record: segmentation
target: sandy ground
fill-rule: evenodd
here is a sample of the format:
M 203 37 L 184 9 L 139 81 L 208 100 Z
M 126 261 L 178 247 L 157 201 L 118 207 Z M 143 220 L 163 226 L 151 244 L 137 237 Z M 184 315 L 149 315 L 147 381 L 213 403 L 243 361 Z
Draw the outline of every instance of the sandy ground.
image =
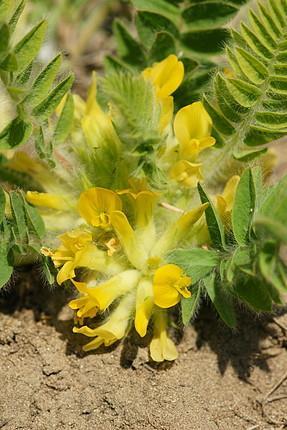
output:
M 233 332 L 226 328 L 217 318 L 211 307 L 205 304 L 196 322 L 187 329 L 183 337 L 175 333 L 179 343 L 180 358 L 173 364 L 156 367 L 149 360 L 147 350 L 137 342 L 137 346 L 132 347 L 129 339 L 109 351 L 87 354 L 82 354 L 80 344 L 85 339 L 71 333 L 71 316 L 64 304 L 68 296 L 59 288 L 52 293 L 43 287 L 38 286 L 36 280 L 39 276 L 36 270 L 32 287 L 28 287 L 28 274 L 23 273 L 14 286 L 10 286 L 0 297 L 0 321 L 1 327 L 0 340 L 1 380 L 2 388 L 0 395 L 0 430 L 44 430 L 48 429 L 109 430 L 127 429 L 136 430 L 217 430 L 258 430 L 287 428 L 287 310 L 281 310 L 274 319 L 270 316 L 261 317 L 251 316 L 243 310 L 238 330 Z M 276 388 L 278 382 L 282 383 Z

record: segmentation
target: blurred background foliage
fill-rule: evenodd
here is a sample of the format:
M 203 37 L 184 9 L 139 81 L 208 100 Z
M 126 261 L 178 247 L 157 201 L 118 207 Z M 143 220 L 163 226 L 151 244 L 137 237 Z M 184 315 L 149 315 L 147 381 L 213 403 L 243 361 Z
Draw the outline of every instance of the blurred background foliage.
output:
M 49 33 L 39 59 L 49 62 L 60 49 L 66 58 L 66 66 L 73 70 L 76 76 L 75 87 L 77 92 L 84 94 L 90 81 L 91 70 L 102 71 L 104 64 L 108 68 L 125 68 L 131 70 L 141 70 L 155 61 L 159 61 L 171 53 L 179 54 L 184 60 L 187 71 L 184 84 L 175 96 L 178 108 L 198 98 L 218 65 L 224 69 L 226 63 L 222 52 L 228 37 L 228 27 L 240 20 L 245 13 L 247 5 L 253 4 L 252 0 L 235 0 L 228 2 L 222 0 L 214 1 L 212 9 L 206 10 L 205 2 L 189 0 L 47 0 L 33 0 L 28 3 L 21 24 L 25 26 L 44 18 L 49 19 Z M 20 25 L 17 31 L 21 31 Z

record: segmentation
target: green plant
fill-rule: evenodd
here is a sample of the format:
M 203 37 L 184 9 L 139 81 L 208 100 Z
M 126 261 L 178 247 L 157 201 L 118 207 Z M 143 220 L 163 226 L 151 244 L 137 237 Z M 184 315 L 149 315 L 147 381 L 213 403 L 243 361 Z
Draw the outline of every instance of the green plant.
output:
M 31 138 L 29 145 L 23 146 L 28 139 L 26 135 L 15 145 L 6 130 L 14 130 L 15 120 L 2 132 L 2 149 L 6 151 L 22 144 L 22 149 L 3 156 L 1 176 L 13 183 L 20 173 L 26 194 L 14 190 L 0 193 L 0 205 L 2 285 L 7 281 L 20 255 L 42 260 L 51 282 L 55 265 L 57 284 L 74 284 L 79 296 L 68 304 L 76 313 L 74 332 L 94 338 L 83 348 L 87 350 L 110 345 L 128 334 L 132 326 L 142 338 L 152 329 L 151 356 L 154 361 L 173 360 L 177 355 L 175 346 L 167 334 L 171 310 L 180 303 L 183 323 L 187 324 L 194 316 L 203 297 L 209 297 L 224 322 L 232 328 L 236 326 L 236 303 L 244 304 L 256 312 L 271 312 L 275 305 L 282 305 L 286 288 L 286 266 L 279 252 L 287 240 L 285 223 L 287 208 L 286 176 L 271 186 L 266 177 L 266 170 L 273 167 L 272 155 L 265 144 L 286 134 L 285 83 L 286 30 L 287 0 L 269 0 L 264 7 L 259 1 L 256 12 L 250 11 L 251 25 L 242 24 L 240 33 L 233 30 L 226 40 L 227 70 L 213 73 L 205 93 L 200 85 L 197 90 L 198 101 L 183 107 L 173 98 L 181 92 L 189 100 L 196 96 L 187 90 L 184 73 L 191 79 L 192 64 L 201 67 L 208 62 L 202 40 L 208 40 L 212 48 L 216 35 L 227 35 L 227 30 L 221 28 L 246 2 L 224 2 L 208 1 L 192 2 L 140 0 L 133 2 L 139 11 L 136 20 L 139 35 L 147 46 L 132 38 L 120 22 L 115 22 L 115 35 L 119 44 L 120 59 L 108 58 L 105 76 L 99 79 L 93 74 L 86 102 L 79 95 L 68 95 L 59 103 L 70 86 L 70 76 L 50 91 L 55 75 L 53 61 L 44 71 L 45 99 L 41 91 L 43 78 L 32 80 L 32 87 L 24 87 L 25 96 L 15 99 L 19 120 L 26 122 Z M 10 80 L 14 72 L 2 75 L 7 89 L 11 95 Z M 190 36 L 182 35 L 182 19 Z M 3 57 L 12 58 L 17 46 Z M 183 62 L 173 53 L 183 51 Z M 187 51 L 192 39 L 192 57 Z M 212 18 L 215 29 L 209 30 Z M 214 57 L 212 67 L 219 64 Z
M 136 14 L 133 25 L 137 34 L 137 38 L 131 34 L 122 20 L 115 20 L 114 25 L 114 32 L 118 48 L 117 57 L 107 57 L 106 63 L 110 68 L 131 70 L 136 69 L 142 69 L 157 61 L 161 61 L 170 54 L 180 55 L 184 63 L 186 72 L 184 82 L 174 95 L 177 107 L 181 107 L 199 99 L 207 86 L 211 77 L 220 64 L 218 59 L 230 37 L 230 31 L 227 25 L 250 0 L 221 1 L 176 1 L 172 2 L 165 0 L 130 0 L 136 10 Z M 223 70 L 224 63 L 220 62 Z
M 0 5 L 0 38 L 1 42 L 0 59 L 0 73 L 1 81 L 15 112 L 12 119 L 0 133 L 0 150 L 10 150 L 25 144 L 31 137 L 37 142 L 36 147 L 41 157 L 46 159 L 52 164 L 52 146 L 59 128 L 63 129 L 63 118 L 60 118 L 53 131 L 48 124 L 58 104 L 71 87 L 73 82 L 73 75 L 69 75 L 52 87 L 61 65 L 61 55 L 56 56 L 44 69 L 39 70 L 36 59 L 43 43 L 47 25 L 46 21 L 42 21 L 35 26 L 20 40 L 15 44 L 13 40 L 13 33 L 25 5 L 24 1 L 18 2 L 17 7 L 13 9 L 14 2 L 3 0 Z
M 228 60 L 232 70 L 231 77 L 225 76 L 222 72 L 218 72 L 214 78 L 212 88 L 204 97 L 204 104 L 213 120 L 214 134 L 217 140 L 217 145 L 225 147 L 222 153 L 225 158 L 232 156 L 237 159 L 245 161 L 253 158 L 267 150 L 265 144 L 286 135 L 287 128 L 286 117 L 286 100 L 287 95 L 286 78 L 287 59 L 286 54 L 286 24 L 287 10 L 285 1 L 270 0 L 266 5 L 258 4 L 259 13 L 249 10 L 248 23 L 242 23 L 239 32 L 232 30 L 232 38 L 226 50 Z M 212 175 L 216 175 L 216 168 Z

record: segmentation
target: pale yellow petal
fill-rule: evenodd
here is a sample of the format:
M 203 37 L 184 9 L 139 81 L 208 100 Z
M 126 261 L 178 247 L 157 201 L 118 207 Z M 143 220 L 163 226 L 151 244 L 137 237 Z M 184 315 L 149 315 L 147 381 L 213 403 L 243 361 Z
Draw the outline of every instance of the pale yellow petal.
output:
M 59 271 L 57 275 L 57 283 L 60 285 L 64 282 L 71 279 L 75 277 L 74 264 L 74 262 L 73 261 L 69 261 L 65 263 Z
M 99 106 L 96 99 L 97 97 L 97 77 L 95 72 L 93 70 L 92 75 L 92 81 L 90 86 L 88 90 L 88 96 L 86 106 L 86 114 L 89 114 L 95 110 L 100 110 Z
M 109 226 L 110 220 L 110 215 L 112 211 L 121 210 L 122 206 L 121 200 L 118 195 L 114 192 L 108 189 L 100 188 L 91 188 L 81 194 L 78 205 L 79 212 L 82 217 L 91 225 L 95 227 L 105 227 Z
M 91 270 L 95 270 L 101 272 L 103 271 L 107 263 L 107 255 L 105 252 L 98 249 L 97 246 L 91 243 L 87 245 L 81 250 L 77 252 L 75 256 L 74 263 L 75 267 L 85 267 Z
M 136 222 L 136 228 L 145 228 L 149 224 L 153 217 L 154 210 L 156 202 L 159 198 L 159 194 L 151 191 L 142 191 L 135 195 L 133 199 L 135 208 Z
M 174 108 L 174 103 L 173 98 L 172 96 L 168 96 L 168 97 L 161 99 L 161 106 L 160 125 L 160 131 L 163 132 L 169 125 L 172 121 Z
M 193 163 L 186 160 L 179 160 L 170 170 L 170 177 L 175 180 L 181 185 L 188 188 L 196 188 L 199 181 L 203 179 L 201 168 L 202 164 L 198 163 Z
M 68 206 L 63 196 L 47 193 L 42 193 L 34 191 L 28 191 L 26 194 L 26 199 L 27 201 L 35 206 L 53 209 L 64 211 L 68 209 Z
M 141 269 L 144 265 L 147 258 L 146 252 L 141 244 L 137 242 L 136 236 L 134 231 L 130 225 L 124 213 L 120 211 L 116 211 L 111 213 L 110 219 L 113 227 L 122 246 L 127 257 L 134 267 Z
M 212 122 L 210 117 L 204 108 L 201 102 L 196 102 L 183 108 L 178 111 L 175 117 L 174 124 L 174 129 L 175 135 L 181 145 L 186 145 L 192 139 L 201 139 L 210 136 L 212 126 Z
M 151 316 L 154 304 L 152 283 L 146 279 L 142 279 L 139 283 L 137 288 L 136 305 L 135 326 L 136 330 L 141 337 L 145 336 L 147 331 L 147 327 Z
M 176 288 L 173 287 L 169 284 L 154 284 L 154 303 L 161 308 L 169 308 L 175 306 L 180 301 L 181 297 Z
M 136 270 L 128 270 L 114 276 L 108 280 L 99 284 L 94 287 L 88 287 L 85 291 L 90 297 L 98 303 L 98 308 L 102 311 L 106 310 L 115 300 L 129 292 L 135 288 L 139 280 L 140 276 L 139 272 Z
M 208 203 L 206 203 L 184 214 L 174 223 L 168 227 L 166 231 L 159 240 L 153 249 L 153 255 L 160 256 L 164 255 L 167 251 L 172 249 L 189 235 L 192 227 L 201 217 L 208 206 Z
M 97 348 L 103 344 L 108 346 L 120 339 L 124 337 L 128 331 L 130 326 L 130 320 L 135 304 L 135 292 L 131 292 L 124 297 L 116 308 L 112 313 L 108 319 L 100 326 L 94 329 L 92 329 L 86 326 L 79 328 L 74 327 L 73 331 L 76 333 L 80 333 L 86 336 L 91 337 L 95 337 L 95 339 L 82 348 L 86 351 Z
M 82 249 L 93 240 L 91 232 L 85 230 L 75 229 L 74 229 L 63 234 L 58 237 L 61 242 L 66 249 L 71 251 L 74 253 Z
M 184 75 L 184 67 L 182 62 L 174 55 L 170 55 L 164 60 L 158 63 L 156 63 L 151 67 L 147 69 L 143 72 L 143 76 L 147 79 L 151 80 L 155 86 L 157 90 L 157 95 L 161 98 L 165 98 L 173 93 L 180 85 L 183 79 Z
M 167 333 L 167 316 L 166 312 L 162 311 L 158 311 L 155 315 L 154 322 L 154 335 L 150 345 L 150 351 L 151 357 L 154 361 L 159 362 L 166 360 L 171 361 L 175 360 L 178 356 L 178 354 L 175 346 L 171 339 L 168 338 Z
M 236 191 L 238 185 L 240 180 L 240 176 L 236 175 L 233 175 L 228 181 L 224 189 L 222 196 L 224 199 L 226 203 L 226 209 L 227 211 L 231 211 L 233 204 Z

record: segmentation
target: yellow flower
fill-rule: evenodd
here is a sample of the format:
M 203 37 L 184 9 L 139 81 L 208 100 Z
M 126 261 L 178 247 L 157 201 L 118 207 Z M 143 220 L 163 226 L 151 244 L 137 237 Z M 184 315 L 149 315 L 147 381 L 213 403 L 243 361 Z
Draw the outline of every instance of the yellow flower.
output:
M 153 216 L 155 205 L 159 197 L 159 193 L 153 192 L 148 190 L 138 191 L 138 192 L 131 190 L 124 190 L 119 192 L 119 194 L 130 196 L 130 200 L 135 216 L 134 222 L 135 226 L 135 232 L 138 242 L 141 242 L 145 249 L 149 250 L 154 242 L 156 233 L 154 224 L 153 220 Z
M 23 173 L 27 174 L 33 178 L 37 183 L 41 185 L 44 190 L 50 193 L 54 194 L 58 194 L 59 190 L 63 191 L 63 187 L 60 188 L 58 179 L 54 173 L 42 162 L 38 160 L 32 158 L 30 155 L 23 151 L 17 151 L 11 160 L 5 163 L 5 167 Z M 65 192 L 67 192 L 69 188 L 65 187 Z
M 82 218 L 86 220 L 88 224 L 92 225 L 93 227 L 97 227 L 106 228 L 110 226 L 110 216 L 113 211 L 120 210 L 122 209 L 122 204 L 120 199 L 118 195 L 114 192 L 108 189 L 100 188 L 91 188 L 81 194 L 78 205 L 79 212 Z
M 174 55 L 169 55 L 166 59 L 144 70 L 143 73 L 144 78 L 151 81 L 155 87 L 159 98 L 163 99 L 171 95 L 180 85 L 183 79 L 184 75 L 184 67 L 182 62 Z
M 26 194 L 26 199 L 27 201 L 35 206 L 49 208 L 64 211 L 69 209 L 69 207 L 67 203 L 66 204 L 65 199 L 63 196 L 47 193 L 41 193 L 34 191 L 28 191 Z
M 163 131 L 172 120 L 173 110 L 174 107 L 172 94 L 180 85 L 184 76 L 184 67 L 182 62 L 174 55 L 170 55 L 164 60 L 158 63 L 155 63 L 152 67 L 146 68 L 143 72 L 144 79 L 151 81 L 155 88 L 157 97 L 161 104 L 162 108 L 160 123 L 160 130 Z
M 72 281 L 73 283 L 76 287 L 78 291 L 82 293 L 81 297 L 70 301 L 69 303 L 69 307 L 74 310 L 77 311 L 76 316 L 81 320 L 85 318 L 91 318 L 95 317 L 97 313 L 99 308 L 98 306 L 98 302 L 92 298 L 91 298 L 87 292 L 87 288 L 86 283 L 80 282 Z
M 152 282 L 148 279 L 143 278 L 139 283 L 137 289 L 136 305 L 135 326 L 136 330 L 141 337 L 145 336 L 147 331 L 147 327 L 153 310 L 154 305 L 153 292 Z
M 117 300 L 123 301 L 133 290 L 135 294 L 134 319 L 135 327 L 140 336 L 145 336 L 150 319 L 154 310 L 154 291 L 162 287 L 161 279 L 164 279 L 168 289 L 167 293 L 170 295 L 170 288 L 173 302 L 179 299 L 180 295 L 189 296 L 189 292 L 185 287 L 190 284 L 190 279 L 184 276 L 177 266 L 169 265 L 164 266 L 156 271 L 155 279 L 160 281 L 153 287 L 152 274 L 162 263 L 167 252 L 177 246 L 180 241 L 192 233 L 192 227 L 200 218 L 208 205 L 203 205 L 179 216 L 177 220 L 158 238 L 153 217 L 155 204 L 158 195 L 148 190 L 123 190 L 120 194 L 128 194 L 132 202 L 131 206 L 134 212 L 132 217 L 134 226 L 131 225 L 125 213 L 120 210 L 109 210 L 108 219 L 109 225 L 120 245 L 122 253 L 118 252 L 109 257 L 109 261 L 116 262 L 117 271 L 113 277 L 107 280 L 95 283 L 91 281 L 86 284 L 81 283 L 80 288 L 75 284 L 81 294 L 80 298 L 71 302 L 71 307 L 77 311 L 78 318 L 83 318 L 94 314 L 99 311 L 103 312 Z M 101 326 L 96 332 L 86 328 L 80 332 L 90 336 L 97 336 L 93 348 L 103 343 L 108 344 L 111 338 L 100 334 Z M 91 199 L 86 198 L 86 204 L 90 207 L 83 216 L 91 223 L 94 216 L 100 213 L 97 205 L 94 209 L 91 203 Z M 158 276 L 165 270 L 165 279 Z M 111 337 L 114 341 L 119 337 Z M 82 194 L 88 195 L 88 191 Z
M 240 176 L 234 175 L 228 181 L 225 186 L 223 193 L 220 195 L 216 196 L 216 207 L 222 220 L 227 224 L 230 224 L 230 220 L 231 212 L 233 207 L 234 199 L 237 187 L 240 180 Z
M 200 152 L 207 148 L 212 147 L 215 143 L 215 139 L 210 136 L 212 126 L 212 122 L 210 117 L 204 108 L 201 102 L 196 102 L 183 108 L 178 111 L 175 117 L 174 124 L 174 129 L 175 135 L 179 143 L 179 155 L 182 160 L 194 161 Z
M 94 329 L 92 329 L 86 326 L 79 328 L 74 327 L 73 332 L 83 334 L 89 337 L 94 337 L 94 339 L 83 347 L 84 351 L 89 351 L 97 348 L 103 344 L 106 346 L 109 346 L 118 340 L 122 339 L 126 334 L 129 328 L 131 315 L 132 315 L 135 303 L 135 292 L 133 291 L 125 296 L 117 307 L 112 313 L 105 323 L 98 327 Z
M 114 301 L 127 293 L 132 290 L 136 287 L 140 278 L 140 273 L 135 270 L 126 270 L 112 277 L 106 281 L 93 285 L 93 283 L 88 284 L 84 283 L 75 283 L 75 285 L 80 292 L 88 297 L 91 302 L 101 311 L 105 311 Z M 81 316 L 86 317 L 83 313 Z
M 106 255 L 104 251 L 99 250 L 93 242 L 91 233 L 80 230 L 73 230 L 58 237 L 62 243 L 60 247 L 56 251 L 52 253 L 51 257 L 56 267 L 61 267 L 58 273 L 57 279 L 58 284 L 61 284 L 67 280 L 75 278 L 75 269 L 79 267 L 86 267 L 91 270 L 102 271 L 102 269 L 106 264 Z
M 176 348 L 174 344 L 167 334 L 167 316 L 166 312 L 162 310 L 158 310 L 155 314 L 154 319 L 154 333 L 153 338 L 150 344 L 150 354 L 152 359 L 157 362 L 161 362 L 165 360 L 172 361 L 176 359 L 178 355 Z
M 161 267 L 155 272 L 153 280 L 154 301 L 156 305 L 162 308 L 167 308 L 171 307 L 175 305 L 180 301 L 181 297 L 187 298 L 191 296 L 191 293 L 188 289 L 191 283 L 191 278 L 184 275 L 183 270 L 179 266 L 172 264 L 168 264 Z
M 185 187 L 190 188 L 196 188 L 199 181 L 203 179 L 201 169 L 202 163 L 193 163 L 186 160 L 181 160 L 176 163 L 170 170 L 170 177 Z
M 112 123 L 110 115 L 102 110 L 97 101 L 97 80 L 96 73 L 93 71 L 92 78 L 92 82 L 88 91 L 88 98 L 86 103 L 78 96 L 74 96 L 75 106 L 75 115 L 80 121 L 85 138 L 88 144 L 93 148 L 98 148 L 107 143 L 110 145 L 109 151 L 112 147 L 114 151 L 120 146 L 120 142 Z

